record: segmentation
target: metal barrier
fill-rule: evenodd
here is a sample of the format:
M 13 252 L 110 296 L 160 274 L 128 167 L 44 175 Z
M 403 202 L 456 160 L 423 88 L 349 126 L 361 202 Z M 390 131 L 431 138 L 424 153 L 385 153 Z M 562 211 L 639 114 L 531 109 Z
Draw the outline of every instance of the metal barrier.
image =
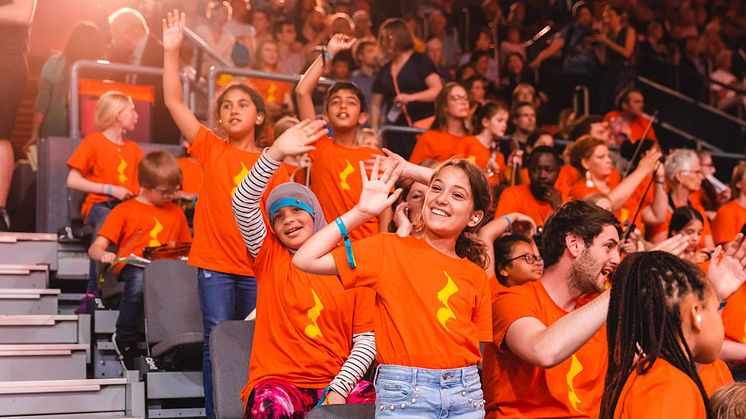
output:
M 217 89 L 217 78 L 221 75 L 228 74 L 226 75 L 239 76 L 260 79 L 279 81 L 283 82 L 296 83 L 301 80 L 302 75 L 296 74 L 290 74 L 272 73 L 251 69 L 217 66 L 211 66 L 208 76 L 208 81 L 207 96 L 210 102 L 215 97 Z M 215 124 L 215 112 L 208 111 L 207 124 L 210 129 L 214 128 Z M 325 78 L 320 78 L 318 82 L 319 85 L 329 86 L 333 85 L 336 81 Z
M 69 89 L 71 99 L 69 109 L 70 138 L 77 140 L 81 138 L 80 125 L 79 79 L 81 70 L 86 69 L 92 69 L 105 70 L 112 73 L 118 73 L 137 74 L 162 76 L 163 72 L 163 68 L 117 63 L 112 63 L 108 61 L 78 60 L 71 67 L 70 84 Z M 183 71 L 181 75 L 184 92 L 184 98 L 188 106 L 189 90 L 191 86 L 189 79 Z

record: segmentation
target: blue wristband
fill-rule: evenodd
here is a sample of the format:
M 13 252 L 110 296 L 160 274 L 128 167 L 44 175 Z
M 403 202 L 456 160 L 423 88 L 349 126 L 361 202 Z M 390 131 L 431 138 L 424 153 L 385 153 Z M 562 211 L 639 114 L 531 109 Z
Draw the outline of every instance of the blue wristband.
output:
M 351 269 L 356 269 L 356 264 L 348 232 L 340 216 L 334 220 L 339 229 L 343 239 L 345 247 L 348 264 Z
M 510 228 L 512 223 L 509 217 L 506 216 L 502 216 L 503 219 L 505 219 L 508 225 L 508 228 Z

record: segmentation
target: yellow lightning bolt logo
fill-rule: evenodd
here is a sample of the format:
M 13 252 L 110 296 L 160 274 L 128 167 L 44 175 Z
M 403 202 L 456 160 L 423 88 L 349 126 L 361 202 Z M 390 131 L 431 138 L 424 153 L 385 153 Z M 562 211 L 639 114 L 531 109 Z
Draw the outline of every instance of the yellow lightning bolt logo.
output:
M 234 195 L 237 188 L 241 181 L 245 178 L 248 173 L 248 170 L 242 161 L 241 163 L 241 170 L 233 179 L 234 185 L 235 185 L 231 192 L 231 196 L 233 196 Z
M 584 370 L 582 365 L 575 355 L 572 355 L 570 369 L 567 375 L 567 384 L 569 388 L 568 398 L 573 408 L 579 413 L 584 414 L 579 408 L 578 410 L 577 404 L 581 401 L 576 392 L 574 388 L 573 381 L 578 374 Z
M 117 168 L 117 172 L 119 173 L 118 180 L 123 184 L 128 180 L 127 176 L 124 174 L 124 170 L 128 167 L 127 163 L 121 155 L 120 156 L 120 162 Z
M 273 83 L 271 83 L 268 88 L 267 94 L 267 98 L 266 102 L 272 104 L 276 103 L 277 99 L 275 95 L 278 89 L 277 85 Z
M 313 296 L 314 302 L 314 306 L 308 310 L 307 315 L 311 322 L 311 324 L 307 325 L 305 329 L 305 333 L 309 338 L 313 339 L 323 336 L 319 327 L 317 321 L 320 315 L 324 308 L 323 304 L 313 289 L 311 291 Z
M 458 288 L 446 271 L 443 271 L 447 279 L 446 286 L 437 293 L 437 297 L 444 307 L 439 308 L 436 314 L 439 322 L 449 333 L 451 331 L 446 324 L 447 320 L 456 318 L 455 314 L 449 306 L 448 301 L 451 296 L 458 292 Z
M 340 181 L 340 185 L 343 190 L 350 190 L 351 188 L 347 182 L 347 178 L 350 174 L 354 173 L 354 169 L 352 165 L 349 160 L 345 159 L 346 167 L 339 174 Z
M 469 163 L 476 164 L 476 156 L 472 155 L 471 155 L 466 158 L 466 159 Z
M 149 235 L 151 239 L 149 242 L 148 246 L 152 247 L 156 247 L 161 245 L 161 244 L 157 237 L 160 232 L 163 231 L 163 227 L 159 221 L 156 217 L 152 217 L 155 223 L 154 228 L 150 231 Z

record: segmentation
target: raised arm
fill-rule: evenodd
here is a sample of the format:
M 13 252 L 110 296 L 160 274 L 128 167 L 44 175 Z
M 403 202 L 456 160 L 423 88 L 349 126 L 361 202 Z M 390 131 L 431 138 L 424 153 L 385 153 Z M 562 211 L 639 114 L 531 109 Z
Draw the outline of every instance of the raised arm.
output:
M 324 70 L 324 61 L 331 65 L 331 59 L 325 58 L 320 54 L 313 62 L 306 71 L 297 85 L 295 91 L 298 104 L 298 114 L 300 119 L 315 119 L 316 116 L 312 100 L 313 93 Z M 332 57 L 337 55 L 341 51 L 349 49 L 355 43 L 355 38 L 342 34 L 335 34 L 326 46 L 326 50 Z
M 181 82 L 179 74 L 179 59 L 180 49 L 183 42 L 183 35 L 186 19 L 185 14 L 175 9 L 169 13 L 167 18 L 163 20 L 163 43 L 164 53 L 163 76 L 163 88 L 164 102 L 176 124 L 187 141 L 191 144 L 199 129 L 200 123 L 196 117 L 184 103 Z
M 261 199 L 272 176 L 279 167 L 285 157 L 301 155 L 315 149 L 311 144 L 326 134 L 323 121 L 313 121 L 305 120 L 285 131 L 273 144 L 270 148 L 265 149 L 260 157 L 238 186 L 232 200 L 233 212 L 242 237 L 250 254 L 254 259 L 258 255 L 267 233 L 267 229 L 260 208 Z
M 560 37 L 556 37 L 549 46 L 542 50 L 536 57 L 528 66 L 533 69 L 538 69 L 541 65 L 543 61 L 552 56 L 561 50 L 565 43 L 564 38 Z
M 518 221 L 524 221 L 530 223 L 535 231 L 536 227 L 535 222 L 529 217 L 518 212 L 514 212 L 496 218 L 483 226 L 478 233 L 478 238 L 482 241 L 486 248 L 489 259 L 488 266 L 484 268 L 489 278 L 495 276 L 494 255 L 494 241 L 505 233 L 510 228 L 512 224 Z
M 376 217 L 392 205 L 401 193 L 401 188 L 389 194 L 401 172 L 393 165 L 389 165 L 381 174 L 379 170 L 380 156 L 377 156 L 369 180 L 365 170 L 364 162 L 360 161 L 360 171 L 363 187 L 358 204 L 340 217 L 348 232 L 361 225 L 372 217 Z M 306 241 L 296 253 L 293 258 L 293 263 L 300 269 L 306 272 L 319 275 L 337 275 L 338 271 L 331 252 L 342 238 L 340 231 L 336 223 L 330 223 Z
M 662 154 L 656 150 L 651 150 L 642 157 L 636 169 L 619 183 L 614 189 L 609 192 L 608 197 L 612 203 L 614 211 L 621 208 L 629 199 L 646 176 L 656 171 L 659 164 L 659 160 Z

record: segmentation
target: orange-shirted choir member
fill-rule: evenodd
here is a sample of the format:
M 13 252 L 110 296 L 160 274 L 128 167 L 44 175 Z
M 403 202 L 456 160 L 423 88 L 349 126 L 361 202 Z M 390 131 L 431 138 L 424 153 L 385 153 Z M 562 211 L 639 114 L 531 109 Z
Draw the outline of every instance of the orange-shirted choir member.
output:
M 140 192 L 138 196 L 119 205 L 112 210 L 89 249 L 89 254 L 92 259 L 104 263 L 114 265 L 118 278 L 124 285 L 115 332 L 112 338 L 115 349 L 120 359 L 129 368 L 133 368 L 132 362 L 135 357 L 135 348 L 143 317 L 143 283 L 144 267 L 119 262 L 118 258 L 133 255 L 142 257 L 144 248 L 164 245 L 172 246 L 178 243 L 190 243 L 191 236 L 185 215 L 180 208 L 172 202 L 182 182 L 181 174 L 176 159 L 164 150 L 146 154 L 139 164 L 138 177 Z M 116 246 L 116 253 L 107 251 L 110 245 Z
M 720 359 L 718 359 L 709 364 L 698 365 L 699 368 L 698 373 L 706 393 L 709 397 L 721 387 L 734 383 L 734 378 L 726 362 Z
M 487 259 L 482 242 L 467 240 L 466 236 L 480 223 L 489 206 L 488 184 L 481 170 L 462 158 L 442 163 L 432 176 L 423 207 L 423 230 L 420 236 L 401 237 L 395 234 L 380 234 L 334 248 L 346 232 L 391 205 L 400 192 L 389 193 L 397 177 L 390 166 L 383 174 L 374 165 L 370 180 L 364 180 L 364 188 L 357 206 L 308 240 L 295 255 L 293 262 L 301 269 L 316 274 L 339 275 L 344 287 L 368 287 L 376 290 L 375 331 L 379 365 L 376 383 L 376 415 L 384 417 L 405 414 L 415 417 L 434 417 L 444 409 L 440 395 L 445 391 L 449 400 L 448 409 L 452 415 L 479 414 L 483 411 L 480 380 L 476 365 L 482 361 L 478 342 L 491 338 L 490 288 L 484 269 Z M 418 377 L 417 389 L 404 401 L 400 392 L 390 388 L 410 382 L 412 376 Z M 414 179 L 424 182 L 425 175 Z M 409 162 L 405 167 L 416 167 Z
M 203 360 L 202 367 L 206 414 L 211 418 L 214 414 L 211 369 L 209 353 L 209 337 L 213 328 L 222 321 L 244 319 L 256 308 L 256 283 L 253 270 L 231 210 L 231 200 L 235 189 L 262 152 L 254 141 L 261 133 L 266 117 L 263 99 L 254 89 L 242 84 L 231 84 L 217 97 L 215 107 L 221 131 L 225 132 L 227 140 L 222 139 L 202 125 L 189 108 L 184 105 L 179 70 L 179 56 L 186 16 L 177 12 L 169 13 L 163 24 L 164 68 L 163 74 L 164 102 L 188 144 L 188 153 L 198 160 L 203 170 L 203 180 L 196 205 L 194 220 L 194 238 L 188 262 L 198 268 L 198 285 L 203 321 Z M 288 173 L 281 169 L 272 178 L 271 187 L 288 180 Z
M 598 418 L 606 364 L 606 348 L 605 323 L 609 292 L 604 290 L 608 275 L 619 262 L 618 244 L 621 228 L 612 213 L 583 201 L 569 201 L 552 214 L 544 225 L 542 246 L 546 270 L 540 280 L 502 290 L 493 301 L 493 342 L 499 350 L 493 364 L 497 370 L 496 388 L 486 388 L 488 409 L 487 418 L 524 417 L 541 418 L 560 417 Z
M 358 201 L 362 187 L 360 179 L 360 163 L 382 154 L 380 150 L 364 146 L 359 143 L 359 131 L 367 119 L 367 107 L 364 94 L 354 83 L 338 82 L 328 89 L 325 98 L 325 116 L 331 128 L 331 138 L 323 138 L 315 143 L 315 149 L 308 153 L 312 161 L 310 172 L 310 187 L 321 203 L 327 222 L 331 222 L 355 206 Z M 315 113 L 312 97 L 324 69 L 325 57 L 319 56 L 309 67 L 296 87 L 300 119 L 315 119 Z M 392 212 L 388 211 L 380 217 L 371 218 L 360 228 L 350 232 L 351 238 L 355 240 L 375 234 L 387 227 Z M 340 36 L 331 38 L 327 46 L 328 53 L 333 55 L 350 48 L 355 38 Z
M 466 136 L 457 143 L 455 154 L 467 159 L 485 171 L 489 176 L 490 183 L 496 183 L 500 181 L 500 173 L 505 169 L 505 157 L 499 150 L 499 140 L 504 137 L 507 128 L 509 113 L 507 108 L 497 102 L 487 101 L 484 105 L 479 105 L 474 112 L 472 123 L 474 136 Z
M 634 367 L 621 392 L 613 415 L 613 419 L 660 418 L 685 418 L 704 419 L 708 417 L 701 393 L 695 382 L 686 374 L 662 358 L 658 358 L 649 370 L 644 374 L 640 375 Z
M 716 244 L 725 243 L 731 241 L 741 230 L 746 223 L 746 162 L 740 162 L 733 170 L 731 181 L 733 188 L 734 199 L 730 202 L 720 207 L 712 224 L 712 229 L 713 239 Z
M 706 276 L 693 264 L 674 254 L 662 251 L 633 253 L 625 257 L 615 272 L 609 303 L 607 327 L 608 337 L 608 367 L 600 416 L 624 419 L 655 417 L 682 417 L 702 419 L 708 418 L 708 392 L 714 391 L 717 386 L 731 381 L 726 367 L 718 359 L 723 352 L 723 325 L 719 311 L 720 301 L 729 299 L 734 289 L 743 284 L 745 261 L 739 260 L 746 248 L 743 238 L 739 237 L 718 257 L 713 258 Z M 699 373 L 694 363 L 706 364 Z
M 435 119 L 429 130 L 420 135 L 409 159 L 413 164 L 420 164 L 426 160 L 433 160 L 437 162 L 443 162 L 457 154 L 461 143 L 468 134 L 466 123 L 469 117 L 470 110 L 467 92 L 459 83 L 447 83 L 435 99 Z M 480 166 L 483 171 L 485 166 Z
M 248 84 L 257 90 L 263 97 L 268 114 L 272 116 L 271 120 L 273 121 L 279 118 L 279 115 L 295 113 L 292 100 L 292 87 L 291 83 L 279 81 L 263 79 L 249 79 Z M 280 59 L 279 48 L 278 43 L 272 37 L 260 42 L 256 48 L 256 52 L 254 56 L 254 68 L 267 73 L 281 73 L 278 67 Z
M 670 186 L 668 197 L 669 205 L 665 222 L 649 226 L 647 234 L 651 242 L 658 243 L 667 237 L 672 214 L 675 209 L 687 205 L 698 211 L 703 217 L 704 224 L 700 244 L 700 249 L 713 249 L 714 245 L 710 223 L 706 216 L 706 212 L 701 203 L 697 198 L 696 192 L 700 190 L 703 177 L 698 155 L 693 150 L 683 149 L 675 149 L 666 157 L 665 174 Z
M 326 134 L 321 121 L 301 123 L 286 131 L 262 155 L 239 186 L 233 198 L 233 211 L 257 275 L 259 301 L 249 368 L 249 381 L 241 393 L 247 416 L 293 417 L 307 413 L 318 402 L 355 401 L 359 399 L 358 383 L 374 359 L 373 310 L 375 295 L 372 290 L 364 288 L 345 290 L 339 281 L 303 272 L 292 264 L 293 252 L 314 233 L 326 225 L 322 208 L 312 192 L 305 186 L 295 183 L 282 184 L 270 192 L 265 209 L 270 222 L 266 224 L 261 211 L 261 198 L 272 176 L 285 158 L 300 155 L 308 150 L 308 144 Z M 372 385 L 368 383 L 368 401 L 372 401 Z M 297 398 L 298 391 L 312 397 Z M 322 391 L 331 387 L 331 395 Z
M 641 139 L 644 134 L 648 140 L 658 141 L 654 127 L 650 126 L 650 119 L 643 115 L 644 105 L 644 98 L 641 91 L 637 89 L 627 89 L 621 93 L 616 103 L 620 109 L 611 111 L 604 116 L 603 120 L 611 125 L 612 135 L 618 136 L 619 133 L 626 133 L 629 137 L 630 142 L 635 143 Z
M 182 192 L 189 195 L 197 195 L 201 186 L 203 179 L 203 174 L 201 165 L 196 159 L 190 156 L 178 158 L 178 164 L 182 172 L 183 182 L 181 189 Z
M 514 212 L 525 214 L 530 217 L 537 226 L 543 226 L 546 219 L 550 213 L 562 203 L 563 199 L 561 192 L 554 186 L 559 172 L 559 158 L 551 147 L 542 146 L 534 149 L 528 162 L 528 167 L 530 183 L 506 188 L 500 196 L 495 213 L 496 218 Z
M 137 182 L 137 165 L 144 154 L 138 145 L 124 137 L 125 133 L 134 129 L 138 120 L 138 116 L 131 98 L 118 91 L 109 91 L 101 96 L 96 105 L 96 126 L 99 131 L 87 135 L 66 163 L 70 169 L 67 179 L 67 188 L 87 192 L 86 197 L 81 209 L 83 220 L 94 229 L 94 235 L 98 231 L 111 210 L 119 202 L 130 198 L 139 192 L 139 186 Z M 95 262 L 91 260 L 89 264 L 89 273 L 86 298 L 92 298 L 98 291 L 98 281 Z

